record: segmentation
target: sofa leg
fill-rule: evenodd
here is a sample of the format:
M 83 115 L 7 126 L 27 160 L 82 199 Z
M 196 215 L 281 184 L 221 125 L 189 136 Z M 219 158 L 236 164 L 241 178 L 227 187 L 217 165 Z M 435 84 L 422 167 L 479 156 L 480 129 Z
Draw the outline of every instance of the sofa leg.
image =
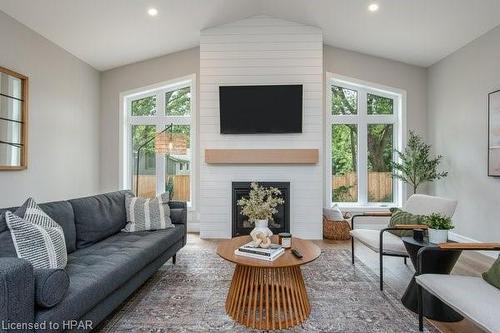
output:
M 419 331 L 423 332 L 423 297 L 422 286 L 421 286 L 417 284 L 417 295 L 418 307 L 419 325 Z
M 176 254 L 174 254 L 172 258 L 172 264 L 175 265 L 176 263 Z
M 407 257 L 404 257 L 404 264 L 407 265 Z

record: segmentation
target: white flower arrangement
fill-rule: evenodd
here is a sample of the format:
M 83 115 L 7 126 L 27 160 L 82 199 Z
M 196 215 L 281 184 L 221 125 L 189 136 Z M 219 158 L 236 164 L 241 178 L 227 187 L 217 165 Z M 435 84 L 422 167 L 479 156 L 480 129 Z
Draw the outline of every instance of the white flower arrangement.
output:
M 237 204 L 242 207 L 241 214 L 247 216 L 251 222 L 258 220 L 273 220 L 273 214 L 277 213 L 277 206 L 284 203 L 284 201 L 281 197 L 281 192 L 279 189 L 272 187 L 264 187 L 255 182 L 251 182 L 251 189 L 248 198 L 244 197 L 237 201 Z

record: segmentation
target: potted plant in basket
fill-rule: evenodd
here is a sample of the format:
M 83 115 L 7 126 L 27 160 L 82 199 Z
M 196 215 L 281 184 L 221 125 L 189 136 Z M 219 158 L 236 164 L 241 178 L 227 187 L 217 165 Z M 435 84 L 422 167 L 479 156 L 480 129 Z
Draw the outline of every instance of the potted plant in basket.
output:
M 448 238 L 448 231 L 454 228 L 451 218 L 442 215 L 437 213 L 434 213 L 423 218 L 423 223 L 428 226 L 429 242 L 436 244 L 443 243 L 447 242 Z
M 281 193 L 277 188 L 271 187 L 264 187 L 255 182 L 252 182 L 248 198 L 244 197 L 237 201 L 237 204 L 242 207 L 241 214 L 247 216 L 250 222 L 253 222 L 255 227 L 250 234 L 255 242 L 257 242 L 257 234 L 263 235 L 267 238 L 273 235 L 268 226 L 268 221 L 273 219 L 273 214 L 277 213 L 277 206 L 284 203 L 284 201 L 281 197 Z M 270 239 L 268 242 L 262 242 L 262 245 L 270 243 Z M 261 245 L 259 241 L 257 245 Z

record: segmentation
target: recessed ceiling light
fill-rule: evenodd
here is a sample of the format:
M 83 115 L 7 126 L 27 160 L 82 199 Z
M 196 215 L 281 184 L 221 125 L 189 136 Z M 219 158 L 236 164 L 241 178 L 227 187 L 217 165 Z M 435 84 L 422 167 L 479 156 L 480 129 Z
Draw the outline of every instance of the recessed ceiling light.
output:
M 147 13 L 151 16 L 157 16 L 158 14 L 158 10 L 155 8 L 152 8 L 148 9 Z
M 379 7 L 380 6 L 376 3 L 372 3 L 368 6 L 368 10 L 372 12 L 374 12 L 378 11 Z

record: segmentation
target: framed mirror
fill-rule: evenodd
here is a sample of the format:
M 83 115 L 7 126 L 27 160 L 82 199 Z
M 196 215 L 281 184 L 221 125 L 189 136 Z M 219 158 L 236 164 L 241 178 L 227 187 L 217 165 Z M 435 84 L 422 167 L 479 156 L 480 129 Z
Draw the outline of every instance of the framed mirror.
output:
M 27 140 L 28 86 L 28 78 L 25 76 L 10 70 L 6 68 L 0 67 L 0 170 L 24 170 L 27 166 Z

